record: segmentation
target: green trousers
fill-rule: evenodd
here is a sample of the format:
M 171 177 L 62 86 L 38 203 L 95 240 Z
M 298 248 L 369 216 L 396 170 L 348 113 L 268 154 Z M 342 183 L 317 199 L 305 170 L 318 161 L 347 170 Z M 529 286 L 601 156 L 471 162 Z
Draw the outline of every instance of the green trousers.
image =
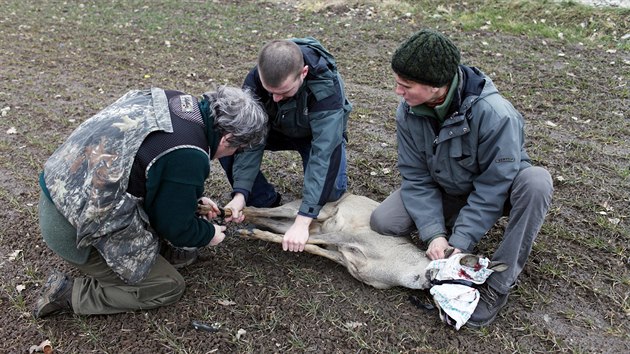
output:
M 76 230 L 59 212 L 54 205 L 46 196 L 41 195 L 39 206 L 40 228 L 45 241 L 48 246 L 71 265 L 81 271 L 86 277 L 75 277 L 72 294 L 72 305 L 74 313 L 87 315 L 96 314 L 109 314 L 140 310 L 146 310 L 172 304 L 180 299 L 185 289 L 185 282 L 180 273 L 168 262 L 162 256 L 158 255 L 156 261 L 146 278 L 138 284 L 128 285 L 111 270 L 97 250 L 92 247 L 86 262 L 82 262 L 85 257 L 79 256 L 86 250 L 77 250 L 74 256 L 72 251 L 58 245 L 63 244 L 74 244 L 76 239 Z

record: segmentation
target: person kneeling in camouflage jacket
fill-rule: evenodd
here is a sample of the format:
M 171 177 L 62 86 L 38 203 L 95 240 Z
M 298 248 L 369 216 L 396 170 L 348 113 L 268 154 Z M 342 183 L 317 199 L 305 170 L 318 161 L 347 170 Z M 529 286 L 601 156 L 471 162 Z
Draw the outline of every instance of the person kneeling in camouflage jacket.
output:
M 225 227 L 209 222 L 220 213 L 217 205 L 203 195 L 205 182 L 210 172 L 210 160 L 232 155 L 238 150 L 263 143 L 266 135 L 267 115 L 247 90 L 224 86 L 199 98 L 180 92 L 156 88 L 130 91 L 114 103 L 81 124 L 47 161 L 40 177 L 41 194 L 39 206 L 40 226 L 44 241 L 50 249 L 87 276 L 74 279 L 56 270 L 48 277 L 33 311 L 36 318 L 70 310 L 77 314 L 107 314 L 149 309 L 172 304 L 180 299 L 185 289 L 184 280 L 175 267 L 159 254 L 160 244 L 193 248 L 218 245 L 224 238 Z M 198 203 L 211 205 L 211 211 L 204 215 L 197 214 Z

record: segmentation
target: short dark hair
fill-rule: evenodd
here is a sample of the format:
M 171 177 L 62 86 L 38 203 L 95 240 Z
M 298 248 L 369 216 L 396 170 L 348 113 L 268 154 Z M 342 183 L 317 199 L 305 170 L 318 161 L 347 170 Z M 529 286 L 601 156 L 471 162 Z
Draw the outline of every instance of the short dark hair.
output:
M 303 55 L 298 45 L 292 41 L 288 40 L 274 40 L 264 45 L 261 50 L 258 59 L 258 69 L 261 80 L 267 85 L 274 87 L 280 86 L 291 75 L 299 75 L 304 65 L 304 60 Z

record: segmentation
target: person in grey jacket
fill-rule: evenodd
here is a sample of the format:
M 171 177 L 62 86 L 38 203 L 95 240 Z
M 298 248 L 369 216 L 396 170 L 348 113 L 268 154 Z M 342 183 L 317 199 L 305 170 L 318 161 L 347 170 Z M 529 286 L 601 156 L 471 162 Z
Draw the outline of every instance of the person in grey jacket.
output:
M 256 148 L 219 159 L 233 187 L 233 200 L 225 206 L 241 211 L 245 205 L 260 207 L 274 207 L 280 204 L 281 196 L 260 171 L 264 151 L 297 151 L 301 156 L 304 173 L 302 203 L 294 223 L 284 235 L 282 246 L 284 251 L 302 252 L 309 237 L 309 225 L 326 202 L 338 200 L 347 189 L 346 158 L 346 132 L 348 117 L 352 108 L 345 94 L 343 81 L 338 71 L 334 57 L 313 37 L 271 41 L 262 47 L 257 64 L 247 75 L 243 87 L 251 90 L 264 106 L 269 118 L 269 133 L 265 142 Z M 239 211 L 234 220 L 244 220 Z
M 533 166 L 525 150 L 524 123 L 522 116 L 498 91 L 491 79 L 476 68 L 460 64 L 460 51 L 446 36 L 426 28 L 412 35 L 399 46 L 393 55 L 391 63 L 396 83 L 395 92 L 402 97 L 396 113 L 398 149 L 398 166 L 402 179 L 401 187 L 384 200 L 371 216 L 371 227 L 377 232 L 388 235 L 407 235 L 417 228 L 420 237 L 428 246 L 426 255 L 433 260 L 445 258 L 446 249 L 454 248 L 454 253 L 472 252 L 480 240 L 501 216 L 509 216 L 509 221 L 501 241 L 491 260 L 505 263 L 510 269 L 492 275 L 481 290 L 481 300 L 467 323 L 474 327 L 485 326 L 493 322 L 500 310 L 507 303 L 508 293 L 515 283 L 525 264 L 551 203 L 553 188 L 551 176 L 544 168 Z

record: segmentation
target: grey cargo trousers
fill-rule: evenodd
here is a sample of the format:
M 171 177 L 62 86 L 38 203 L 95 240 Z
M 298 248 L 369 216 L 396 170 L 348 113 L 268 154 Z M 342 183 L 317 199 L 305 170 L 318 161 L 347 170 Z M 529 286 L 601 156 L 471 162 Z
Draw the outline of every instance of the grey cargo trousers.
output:
M 517 175 L 510 191 L 509 201 L 512 206 L 507 211 L 508 223 L 501 242 L 492 257 L 493 261 L 503 262 L 510 267 L 505 272 L 495 273 L 488 279 L 487 284 L 500 293 L 506 294 L 514 285 L 524 266 L 531 251 L 533 244 L 551 204 L 553 189 L 552 179 L 548 171 L 540 167 L 530 167 L 520 171 Z M 370 223 L 373 230 L 384 235 L 399 236 L 406 236 L 416 229 L 414 222 L 404 208 L 399 189 L 385 199 L 372 213 Z M 465 198 L 450 196 L 443 193 L 443 211 L 445 222 L 448 227 L 452 226 L 460 210 L 466 203 Z
M 72 293 L 72 305 L 74 313 L 86 315 L 99 314 L 111 314 L 139 310 L 147 310 L 175 303 L 180 299 L 185 289 L 185 282 L 180 273 L 165 259 L 159 255 L 146 278 L 137 284 L 129 285 L 119 278 L 108 266 L 98 251 L 92 247 L 86 262 L 76 263 L 78 259 L 86 258 L 81 256 L 72 256 L 72 252 L 63 249 L 59 244 L 64 240 L 69 240 L 74 245 L 76 237 L 76 230 L 59 212 L 55 206 L 46 196 L 42 195 L 39 204 L 40 226 L 42 234 L 49 247 L 71 265 L 87 276 L 75 278 Z

